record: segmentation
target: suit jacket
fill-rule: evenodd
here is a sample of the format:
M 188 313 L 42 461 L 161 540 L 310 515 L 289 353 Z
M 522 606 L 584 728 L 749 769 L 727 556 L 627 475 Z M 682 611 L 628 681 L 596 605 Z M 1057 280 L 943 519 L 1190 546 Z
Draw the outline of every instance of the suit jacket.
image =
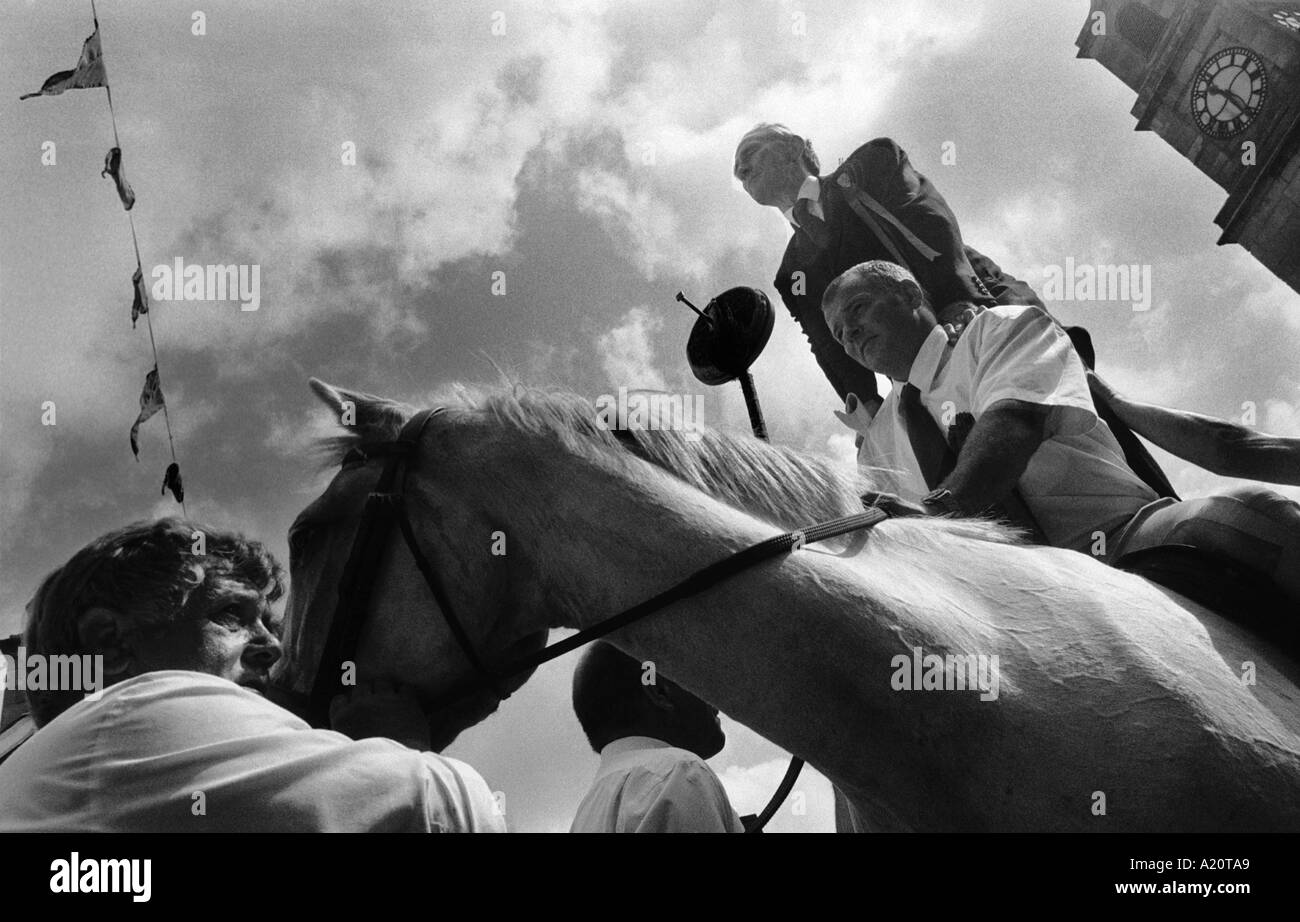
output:
M 842 402 L 850 391 L 865 401 L 878 395 L 874 375 L 845 353 L 828 329 L 820 305 L 828 283 L 845 270 L 867 260 L 881 259 L 903 263 L 920 282 L 941 320 L 947 320 L 946 308 L 962 300 L 980 304 L 1042 304 L 1027 284 L 1004 274 L 994 262 L 963 243 L 955 215 L 930 181 L 912 167 L 906 154 L 892 139 L 880 138 L 863 145 L 830 175 L 821 178 L 821 203 L 830 235 L 829 245 L 820 248 L 803 230 L 796 230 L 789 243 L 774 283 L 786 306 L 807 337 L 815 357 Z

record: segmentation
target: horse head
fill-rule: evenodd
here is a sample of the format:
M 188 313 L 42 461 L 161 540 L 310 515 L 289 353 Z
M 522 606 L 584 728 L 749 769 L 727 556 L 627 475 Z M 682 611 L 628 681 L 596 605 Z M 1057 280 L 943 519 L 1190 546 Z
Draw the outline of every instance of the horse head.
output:
M 489 667 L 545 645 L 547 622 L 524 616 L 543 610 L 535 594 L 536 580 L 519 578 L 528 564 L 527 553 L 506 548 L 513 522 L 509 507 L 492 503 L 493 485 L 508 476 L 498 465 L 484 465 L 484 458 L 504 456 L 490 441 L 501 438 L 500 430 L 484 424 L 464 391 L 424 429 L 408 464 L 403 496 L 420 548 L 435 569 L 443 570 L 448 603 L 464 622 L 470 645 Z M 395 441 L 404 424 L 417 412 L 413 407 L 369 394 L 338 388 L 313 379 L 310 386 L 339 422 L 344 434 L 322 444 L 332 464 L 349 457 L 316 500 L 299 514 L 290 529 L 291 593 L 286 607 L 284 655 L 275 678 L 286 697 L 303 697 L 312 687 L 337 604 L 339 582 L 370 493 L 374 490 L 384 459 L 366 457 L 367 448 Z M 434 748 L 442 749 L 460 732 L 496 711 L 502 697 L 525 683 L 528 673 L 503 679 L 493 690 L 480 689 L 449 702 L 442 700 L 473 671 L 465 652 L 453 636 L 442 610 L 397 529 L 384 536 L 365 613 L 350 612 L 347 616 L 364 618 L 353 665 L 356 681 L 396 681 L 413 689 L 423 702 L 443 702 L 429 716 Z
M 670 480 L 678 489 L 697 490 L 786 528 L 859 510 L 862 484 L 787 449 L 707 429 L 691 433 L 610 426 L 590 401 L 570 393 L 511 388 L 480 391 L 457 385 L 432 404 L 443 408 L 424 427 L 406 468 L 404 501 L 416 540 L 469 636 L 469 645 L 491 669 L 543 645 L 549 627 L 573 626 L 585 615 L 615 611 L 640 598 L 622 598 L 619 578 L 568 584 L 548 564 L 567 527 L 605 530 L 593 542 L 655 540 L 592 512 L 602 497 L 631 492 L 656 493 Z M 312 380 L 311 385 L 344 433 L 322 444 L 329 465 L 342 465 L 323 493 L 298 516 L 290 530 L 291 588 L 286 617 L 285 656 L 276 674 L 282 700 L 306 695 L 313 684 L 338 600 L 338 586 L 369 496 L 384 468 L 383 446 L 393 443 L 418 410 L 409 405 Z M 403 538 L 394 527 L 383 541 L 355 657 L 356 679 L 397 681 L 413 687 L 424 700 L 439 703 L 476 674 Z M 430 716 L 436 742 L 444 744 L 497 709 L 500 695 L 481 689 Z M 510 693 L 527 679 L 526 673 L 498 683 L 495 692 Z M 664 569 L 665 585 L 682 577 L 680 570 Z M 658 555 L 647 549 L 645 568 L 659 566 Z

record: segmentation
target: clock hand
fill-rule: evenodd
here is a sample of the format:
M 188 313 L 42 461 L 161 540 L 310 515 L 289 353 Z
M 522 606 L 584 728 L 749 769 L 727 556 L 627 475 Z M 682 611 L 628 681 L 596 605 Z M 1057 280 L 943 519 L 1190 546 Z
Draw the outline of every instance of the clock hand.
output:
M 1248 111 L 1249 107 L 1247 103 L 1234 93 L 1229 90 L 1220 88 L 1212 84 L 1207 90 L 1207 95 L 1213 94 L 1227 99 L 1235 105 L 1240 108 L 1242 112 Z

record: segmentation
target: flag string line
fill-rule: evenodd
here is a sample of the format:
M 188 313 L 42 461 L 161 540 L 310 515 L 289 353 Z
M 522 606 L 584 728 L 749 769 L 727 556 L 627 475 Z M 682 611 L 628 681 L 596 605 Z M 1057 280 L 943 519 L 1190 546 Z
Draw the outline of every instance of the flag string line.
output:
M 160 393 L 162 381 L 155 336 L 152 324 L 152 310 L 145 311 L 146 325 L 149 335 L 154 370 L 157 377 Z M 107 75 L 107 66 L 104 62 L 105 88 L 114 138 L 114 145 L 120 150 L 121 146 L 111 90 L 111 83 Z M 174 441 L 167 402 L 164 394 L 162 409 L 172 463 L 179 467 Z M 131 231 L 134 253 L 143 285 L 143 268 L 133 214 L 128 209 L 127 214 Z M 102 56 L 103 39 L 98 20 L 95 2 L 91 0 L 92 14 L 96 33 L 100 34 L 100 47 Z M 179 500 L 183 515 L 188 520 L 188 512 L 184 500 Z

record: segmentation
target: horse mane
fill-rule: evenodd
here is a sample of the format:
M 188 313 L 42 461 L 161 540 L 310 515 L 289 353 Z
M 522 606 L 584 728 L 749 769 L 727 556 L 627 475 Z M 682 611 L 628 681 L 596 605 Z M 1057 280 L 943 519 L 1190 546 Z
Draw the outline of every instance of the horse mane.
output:
M 692 434 L 676 429 L 633 428 L 614 431 L 600 424 L 594 403 L 568 390 L 515 386 L 493 389 L 454 384 L 429 400 L 428 405 L 447 406 L 452 426 L 462 413 L 485 415 L 517 433 L 554 438 L 579 457 L 598 462 L 635 465 L 639 457 L 705 494 L 787 530 L 862 511 L 862 494 L 874 488 L 867 473 L 850 471 L 831 460 L 746 436 L 733 435 L 700 425 Z M 349 395 L 356 400 L 359 424 L 343 435 L 324 439 L 320 444 L 329 463 L 336 466 L 349 450 L 396 439 L 404 424 L 418 411 L 413 406 L 370 395 Z M 917 518 L 894 523 L 928 527 L 920 530 L 1001 543 L 1020 542 L 1018 532 L 986 519 Z

